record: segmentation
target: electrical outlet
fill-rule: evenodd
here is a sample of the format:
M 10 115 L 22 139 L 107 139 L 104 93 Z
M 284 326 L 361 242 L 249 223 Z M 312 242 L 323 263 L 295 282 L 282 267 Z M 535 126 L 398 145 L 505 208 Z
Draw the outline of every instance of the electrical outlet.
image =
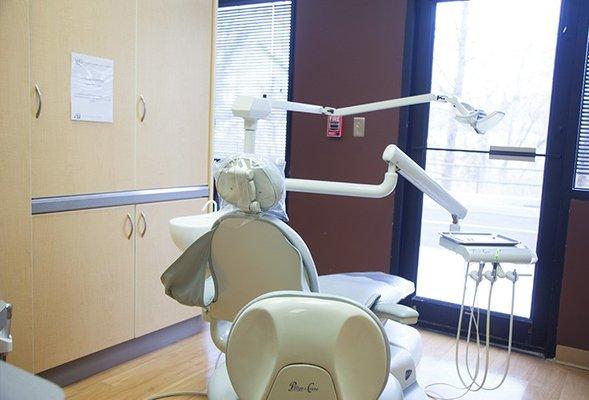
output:
M 365 135 L 365 118 L 363 117 L 354 117 L 353 124 L 353 137 L 364 137 Z

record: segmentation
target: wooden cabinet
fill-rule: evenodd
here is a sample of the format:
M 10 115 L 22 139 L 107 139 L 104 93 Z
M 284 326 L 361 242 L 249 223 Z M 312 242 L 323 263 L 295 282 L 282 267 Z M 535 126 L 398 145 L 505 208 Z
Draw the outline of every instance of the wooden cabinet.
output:
M 0 298 L 12 304 L 14 308 L 12 327 L 14 348 L 7 360 L 25 369 L 32 369 L 33 360 L 32 355 L 33 342 L 32 333 L 32 267 L 31 263 L 30 176 L 29 163 L 30 157 L 30 126 L 29 42 L 28 3 L 24 0 L 0 1 L 0 189 L 0 268 Z
M 178 186 L 207 185 L 207 180 L 211 91 L 212 51 L 214 9 L 212 0 L 140 0 L 138 4 L 137 49 L 137 96 L 143 96 L 145 103 L 145 117 L 143 122 L 137 121 L 137 188 L 154 188 Z M 139 103 L 140 113 L 144 113 L 143 105 Z
M 33 284 L 35 360 L 35 372 L 39 372 L 130 339 L 134 336 L 134 233 L 131 228 L 134 218 L 134 206 L 118 207 L 61 213 L 37 215 L 33 217 Z
M 168 222 L 174 216 L 199 213 L 204 199 L 93 209 L 31 216 L 31 198 L 127 191 L 137 189 L 208 185 L 215 10 L 216 0 L 148 0 L 128 1 L 106 0 L 0 0 L 0 187 L 0 298 L 14 304 L 13 323 L 14 349 L 8 360 L 26 369 L 39 372 L 194 316 L 200 311 L 183 307 L 166 297 L 158 277 L 179 253 L 170 237 Z M 112 124 L 70 120 L 71 52 L 114 60 L 114 118 Z M 138 101 L 141 94 L 146 101 L 145 110 Z
M 116 191 L 134 188 L 135 178 L 135 161 L 134 157 L 136 112 L 135 101 L 135 34 L 136 2 L 113 0 L 31 0 L 30 7 L 31 29 L 31 86 L 38 84 L 42 95 L 42 110 L 37 120 L 32 111 L 32 185 L 33 197 Z M 114 123 L 102 123 L 75 121 L 70 120 L 70 91 L 71 51 L 114 60 Z
M 38 100 L 35 95 L 32 117 L 32 197 L 41 197 L 138 189 L 199 185 L 207 184 L 207 175 L 211 105 L 211 86 L 214 14 L 214 0 L 152 0 L 128 1 L 106 0 L 32 0 L 30 4 L 31 32 L 31 91 L 36 83 L 41 91 L 42 109 L 38 118 L 34 117 Z M 114 60 L 114 123 L 101 123 L 70 120 L 70 80 L 72 51 Z M 139 100 L 140 94 L 145 101 L 143 105 Z
M 172 241 L 169 228 L 170 219 L 180 216 L 199 214 L 207 199 L 199 199 L 147 204 L 137 205 L 136 214 L 137 218 L 136 257 L 135 336 L 141 336 L 200 314 L 200 308 L 183 306 L 166 295 L 160 279 L 161 274 L 181 253 Z
M 169 222 L 174 217 L 199 214 L 207 198 L 78 211 L 37 215 L 33 216 L 33 301 L 35 357 L 34 371 L 39 372 L 128 340 L 157 330 L 200 314 L 200 309 L 183 306 L 165 295 L 160 279 L 161 273 L 181 254 L 170 237 Z

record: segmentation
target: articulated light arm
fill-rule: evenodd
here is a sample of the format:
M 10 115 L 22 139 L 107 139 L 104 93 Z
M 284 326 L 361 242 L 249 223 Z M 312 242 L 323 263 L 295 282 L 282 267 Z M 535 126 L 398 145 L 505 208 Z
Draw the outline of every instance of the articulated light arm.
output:
M 433 102 L 441 102 L 451 104 L 456 111 L 456 117 L 460 122 L 470 125 L 477 133 L 482 134 L 502 119 L 505 113 L 497 111 L 487 115 L 484 111 L 475 109 L 452 95 L 430 94 L 419 95 L 370 103 L 342 108 L 336 108 L 286 101 L 277 101 L 266 98 L 257 98 L 246 96 L 238 97 L 233 106 L 233 114 L 244 119 L 245 151 L 249 153 L 255 153 L 255 134 L 258 119 L 266 119 L 274 109 L 323 115 L 346 116 Z M 383 159 L 389 166 L 381 184 L 376 185 L 287 178 L 286 187 L 288 191 L 333 195 L 373 198 L 380 198 L 388 196 L 395 189 L 399 173 L 420 190 L 446 209 L 452 216 L 454 222 L 465 217 L 468 210 L 435 181 L 409 157 L 394 145 L 390 145 L 384 150 Z
M 308 193 L 369 198 L 382 198 L 387 196 L 392 193 L 397 184 L 398 176 L 393 167 L 389 166 L 389 171 L 386 172 L 382 183 L 377 185 L 327 181 L 290 178 L 286 178 L 286 187 L 287 191 Z
M 383 159 L 389 163 L 389 169 L 392 164 L 397 168 L 397 172 L 404 177 L 416 187 L 445 209 L 452 215 L 453 221 L 456 223 L 458 219 L 464 219 L 467 213 L 467 209 L 445 189 L 438 183 L 423 169 L 395 145 L 388 145 L 383 154 Z
M 416 163 L 396 146 L 391 144 L 385 150 L 382 157 L 384 161 L 388 163 L 389 167 L 381 184 L 376 185 L 326 181 L 286 178 L 286 187 L 287 191 L 369 198 L 383 198 L 392 193 L 396 186 L 399 174 L 406 178 L 411 183 L 450 213 L 455 223 L 466 216 L 467 210 L 464 206 L 432 178 Z
M 267 98 L 257 98 L 249 96 L 238 96 L 232 107 L 233 114 L 244 119 L 245 152 L 255 153 L 255 134 L 258 119 L 267 119 L 271 113 L 272 109 L 279 109 L 288 111 L 308 113 L 322 115 L 345 116 L 354 115 L 377 111 L 433 102 L 439 102 L 451 104 L 456 112 L 456 118 L 459 122 L 469 125 L 479 134 L 483 134 L 499 122 L 504 116 L 504 112 L 496 111 L 488 114 L 482 110 L 474 108 L 467 104 L 462 102 L 455 96 L 442 94 L 425 94 L 364 104 L 341 108 L 337 108 L 287 101 L 278 101 Z
M 340 116 L 345 116 L 354 115 L 377 111 L 433 102 L 442 102 L 452 104 L 457 110 L 460 115 L 468 116 L 472 114 L 472 110 L 467 109 L 455 96 L 439 94 L 431 94 L 426 94 L 369 103 L 358 105 L 340 108 L 327 107 L 316 105 L 286 101 L 276 101 L 268 99 L 270 103 L 270 108 L 298 112 L 317 114 Z

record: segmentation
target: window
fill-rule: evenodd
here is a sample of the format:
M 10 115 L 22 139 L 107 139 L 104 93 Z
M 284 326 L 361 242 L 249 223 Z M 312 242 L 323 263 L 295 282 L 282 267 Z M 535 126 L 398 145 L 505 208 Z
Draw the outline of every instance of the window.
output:
M 266 96 L 276 100 L 287 100 L 289 79 L 291 20 L 291 1 L 280 1 L 222 7 L 218 8 L 217 23 L 217 33 L 214 134 L 214 158 L 222 158 L 243 151 L 243 120 L 232 115 L 231 108 L 233 102 L 237 95 Z M 256 141 L 256 152 L 273 158 L 284 158 L 286 146 L 286 112 L 274 109 L 269 120 L 259 120 Z
M 483 136 L 474 134 L 470 128 L 456 123 L 454 112 L 438 102 L 430 106 L 426 156 L 426 171 L 468 208 L 469 214 L 461 224 L 464 232 L 495 232 L 516 238 L 532 249 L 536 250 L 539 228 L 550 111 L 561 0 L 489 0 L 467 2 L 439 2 L 436 7 L 436 12 L 431 89 L 433 93 L 452 93 L 476 107 L 482 107 L 485 111 L 501 110 L 507 113 L 503 121 Z M 417 289 L 418 297 L 457 304 L 461 303 L 463 259 L 438 246 L 438 232 L 446 230 L 450 221 L 448 214 L 426 197 L 423 202 Z M 531 317 L 533 278 L 519 280 L 514 311 L 516 315 L 527 318 Z M 496 157 L 489 154 L 490 145 L 532 149 L 538 153 L 535 158 L 525 161 Z M 496 286 L 491 310 L 506 313 L 510 312 L 511 286 L 502 284 Z M 518 273 L 535 274 L 534 266 L 517 266 Z M 516 268 L 506 263 L 505 270 Z
M 578 133 L 575 176 L 575 189 L 584 190 L 589 190 L 589 43 L 588 45 L 586 55 L 585 73 L 582 99 L 581 104 L 580 117 Z

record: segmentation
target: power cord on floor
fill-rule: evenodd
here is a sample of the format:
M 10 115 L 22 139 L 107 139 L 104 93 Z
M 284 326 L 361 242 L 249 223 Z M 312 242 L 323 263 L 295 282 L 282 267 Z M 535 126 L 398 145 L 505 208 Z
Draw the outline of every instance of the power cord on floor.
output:
M 180 392 L 173 392 L 165 393 L 153 396 L 148 398 L 147 400 L 156 400 L 173 397 L 187 396 L 200 397 L 206 397 L 208 396 L 207 392 L 184 391 L 183 391 L 178 391 Z
M 190 391 L 178 391 L 176 392 L 168 392 L 154 395 L 146 399 L 149 400 L 158 400 L 167 398 L 184 396 L 201 397 L 208 397 L 208 392 Z M 220 352 L 215 363 L 215 370 L 218 366 L 220 361 L 223 354 L 224 353 Z

